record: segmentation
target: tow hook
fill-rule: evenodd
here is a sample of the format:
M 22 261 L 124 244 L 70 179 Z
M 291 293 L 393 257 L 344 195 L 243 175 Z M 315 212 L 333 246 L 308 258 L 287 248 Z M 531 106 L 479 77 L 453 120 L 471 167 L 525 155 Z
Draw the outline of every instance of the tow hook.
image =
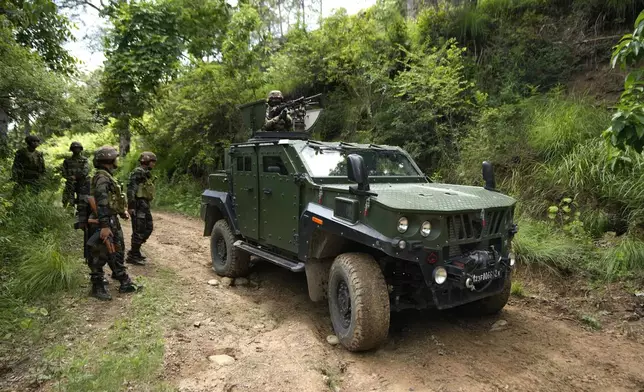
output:
M 465 282 L 465 284 L 466 288 L 470 289 L 471 291 L 475 291 L 475 287 L 472 278 L 468 277 Z

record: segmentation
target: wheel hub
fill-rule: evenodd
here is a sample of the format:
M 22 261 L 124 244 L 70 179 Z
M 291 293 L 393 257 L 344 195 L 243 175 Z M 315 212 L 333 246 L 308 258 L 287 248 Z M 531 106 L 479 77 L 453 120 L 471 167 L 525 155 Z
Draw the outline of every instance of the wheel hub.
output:
M 349 328 L 351 321 L 351 301 L 349 289 L 345 281 L 341 281 L 338 286 L 337 293 L 337 298 L 338 308 L 341 318 L 342 324 L 344 328 Z

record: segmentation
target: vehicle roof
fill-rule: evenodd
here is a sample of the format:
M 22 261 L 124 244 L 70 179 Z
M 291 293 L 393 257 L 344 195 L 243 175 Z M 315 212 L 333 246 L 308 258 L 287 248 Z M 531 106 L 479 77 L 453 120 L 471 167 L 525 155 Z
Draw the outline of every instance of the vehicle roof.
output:
M 318 147 L 356 149 L 365 149 L 388 150 L 402 151 L 401 147 L 395 146 L 359 143 L 337 142 L 325 142 L 313 140 L 287 139 L 284 138 L 280 139 L 251 139 L 247 142 L 235 143 L 230 146 L 241 147 L 253 145 L 255 146 L 272 145 L 290 145 L 301 148 L 302 147 L 309 146 L 314 148 Z

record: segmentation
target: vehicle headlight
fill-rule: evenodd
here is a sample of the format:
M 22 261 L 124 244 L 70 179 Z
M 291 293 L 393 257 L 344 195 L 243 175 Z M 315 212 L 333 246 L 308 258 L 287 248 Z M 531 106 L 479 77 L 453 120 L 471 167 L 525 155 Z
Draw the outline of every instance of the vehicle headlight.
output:
M 423 237 L 428 237 L 431 232 L 431 223 L 428 221 L 426 221 L 422 223 L 420 232 Z
M 440 285 L 444 283 L 447 279 L 447 272 L 445 268 L 443 267 L 436 267 L 433 272 L 433 276 L 436 283 Z
M 401 217 L 398 222 L 397 230 L 401 233 L 405 233 L 408 229 L 408 219 L 405 217 Z

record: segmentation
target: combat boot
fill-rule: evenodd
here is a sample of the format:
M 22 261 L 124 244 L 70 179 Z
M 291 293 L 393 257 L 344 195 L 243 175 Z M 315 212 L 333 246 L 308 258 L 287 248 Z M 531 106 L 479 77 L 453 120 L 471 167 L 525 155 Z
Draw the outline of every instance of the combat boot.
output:
M 107 301 L 112 299 L 111 295 L 109 293 L 102 282 L 92 282 L 92 285 L 91 296 L 103 301 Z
M 141 291 L 140 290 L 144 287 L 134 284 L 129 277 L 128 275 L 125 279 L 121 280 L 121 283 L 119 288 L 119 292 L 122 293 L 129 293 Z
M 146 265 L 146 259 L 145 257 L 140 251 L 141 244 L 132 244 L 132 248 L 128 251 L 126 262 L 131 264 L 140 265 Z

